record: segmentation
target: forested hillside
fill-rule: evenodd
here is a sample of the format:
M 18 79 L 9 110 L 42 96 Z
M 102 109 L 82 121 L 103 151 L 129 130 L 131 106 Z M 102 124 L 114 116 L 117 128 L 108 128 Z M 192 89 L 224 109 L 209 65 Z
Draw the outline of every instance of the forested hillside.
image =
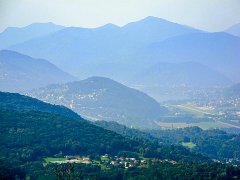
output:
M 52 171 L 48 172 L 48 169 L 43 166 L 43 159 L 48 157 L 81 156 L 88 156 L 91 160 L 98 159 L 102 154 L 107 154 L 111 157 L 127 157 L 148 158 L 152 164 L 154 159 L 158 159 L 155 164 L 156 165 L 164 159 L 175 162 L 196 163 L 211 163 L 210 159 L 199 154 L 190 152 L 188 149 L 178 145 L 162 145 L 157 142 L 151 141 L 142 137 L 123 136 L 113 132 L 94 125 L 92 123 L 59 113 L 59 110 L 65 110 L 65 113 L 71 114 L 70 110 L 48 104 L 29 97 L 8 93 L 1 93 L 0 122 L 0 132 L 1 136 L 0 147 L 1 161 L 5 168 L 1 172 L 1 178 L 5 175 L 13 176 L 18 175 L 19 177 L 32 176 L 40 176 L 36 173 L 40 171 L 47 173 L 52 173 Z M 100 173 L 110 173 L 108 172 L 97 172 Z M 120 174 L 125 173 L 120 170 Z M 149 163 L 147 167 L 152 166 Z M 50 109 L 46 112 L 46 108 Z M 34 171 L 31 172 L 32 167 Z M 136 172 L 140 170 L 136 169 Z

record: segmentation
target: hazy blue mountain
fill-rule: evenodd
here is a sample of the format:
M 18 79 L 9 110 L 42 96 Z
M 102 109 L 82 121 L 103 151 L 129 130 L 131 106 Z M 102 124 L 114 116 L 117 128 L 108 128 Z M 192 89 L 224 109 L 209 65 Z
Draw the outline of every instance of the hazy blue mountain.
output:
M 225 30 L 225 32 L 226 32 L 233 35 L 240 37 L 240 23 L 236 24 Z
M 230 98 L 228 97 L 233 98 L 240 98 L 240 83 L 236 83 L 238 84 L 235 84 L 225 89 L 224 92 L 223 91 L 225 97 Z
M 136 74 L 133 78 L 130 83 L 134 87 L 142 91 L 147 93 L 159 101 L 183 99 L 189 98 L 189 94 L 188 91 L 195 90 L 200 88 L 221 87 L 227 86 L 231 84 L 230 80 L 220 73 L 206 66 L 199 63 L 193 62 L 173 63 L 169 63 L 163 62 L 154 65 L 146 69 L 141 72 Z
M 168 63 L 162 62 L 164 63 L 159 63 L 151 67 L 136 75 L 133 82 L 143 86 L 160 86 L 173 87 L 186 86 L 199 87 L 226 86 L 230 84 L 230 80 L 223 75 L 211 69 L 204 65 L 194 62 L 172 63 Z
M 128 24 L 122 27 L 110 24 L 97 28 L 90 29 L 86 28 L 78 28 L 74 27 L 66 28 L 51 34 L 38 38 L 33 39 L 13 46 L 10 49 L 36 57 L 47 59 L 54 64 L 66 71 L 79 77 L 83 78 L 91 76 L 100 76 L 111 77 L 122 82 L 127 82 L 134 73 L 140 72 L 148 66 L 149 67 L 161 62 L 186 62 L 191 61 L 201 63 L 223 74 L 232 80 L 238 82 L 240 79 L 240 72 L 238 69 L 240 66 L 239 56 L 240 38 L 223 32 L 217 33 L 209 33 L 200 31 L 189 27 L 174 23 L 159 18 L 149 17 L 142 20 Z
M 45 60 L 41 59 L 35 59 L 30 57 L 13 51 L 5 50 L 1 50 L 0 53 L 0 91 L 17 92 L 28 90 L 45 86 L 49 84 L 56 83 L 60 83 L 77 80 L 76 78 L 61 70 L 54 65 Z
M 175 23 L 156 17 L 149 16 L 149 17 L 143 19 L 139 21 L 130 23 L 122 27 L 122 32 L 124 36 L 127 40 L 131 42 L 132 41 L 136 42 L 135 47 L 139 42 L 141 46 L 144 45 L 154 42 L 161 41 L 167 39 L 171 37 L 187 34 L 191 33 L 202 32 L 202 31 L 195 29 L 191 27 Z
M 122 75 L 127 73 L 133 69 L 129 70 L 129 64 L 134 64 L 135 68 L 141 59 L 136 59 L 135 57 L 138 49 L 140 49 L 152 43 L 164 40 L 170 37 L 197 32 L 200 31 L 193 28 L 174 23 L 159 18 L 149 17 L 142 20 L 128 24 L 122 27 L 120 27 L 110 24 L 97 28 L 92 29 L 82 28 L 66 28 L 55 33 L 19 44 L 11 47 L 10 49 L 36 57 L 44 58 L 57 65 L 61 68 L 71 73 L 80 77 L 87 77 L 97 75 L 112 77 L 119 79 Z
M 32 91 L 27 94 L 31 96 L 44 101 L 55 104 L 63 105 L 70 108 L 84 117 L 91 120 L 99 120 L 116 121 L 122 124 L 130 125 L 141 127 L 145 127 L 152 124 L 152 120 L 154 120 L 162 115 L 166 110 L 166 109 L 162 107 L 153 99 L 147 95 L 141 92 L 131 88 L 129 88 L 117 82 L 107 78 L 97 77 L 92 77 L 85 80 L 58 85 L 51 85 L 44 88 L 37 89 Z
M 24 42 L 25 41 L 30 40 L 30 39 L 46 35 L 47 34 L 52 33 L 64 28 L 63 26 L 52 24 L 54 23 L 35 23 L 22 28 L 14 27 L 10 27 L 0 33 L 0 49 L 4 49 L 15 44 Z
M 151 62 L 151 61 L 156 63 L 160 61 L 163 62 L 186 62 L 191 61 L 198 62 L 207 66 L 223 74 L 232 80 L 238 82 L 240 81 L 240 73 L 239 69 L 240 65 L 240 53 L 239 49 L 240 45 L 240 38 L 230 35 L 226 33 L 194 33 L 191 34 L 170 38 L 164 41 L 150 45 L 145 52 L 139 52 L 139 57 L 143 58 L 147 62 Z

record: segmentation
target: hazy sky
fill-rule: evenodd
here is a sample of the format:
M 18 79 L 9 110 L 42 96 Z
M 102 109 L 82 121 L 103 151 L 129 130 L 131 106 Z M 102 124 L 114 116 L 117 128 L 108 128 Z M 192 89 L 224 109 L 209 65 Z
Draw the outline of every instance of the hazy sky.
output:
M 36 22 L 51 22 L 68 26 L 94 27 L 109 23 L 113 23 L 119 25 L 123 25 L 129 22 L 138 20 L 150 15 L 163 18 L 177 23 L 184 24 L 205 30 L 212 31 L 220 31 L 232 25 L 240 22 L 240 0 L 0 0 L 0 32 L 9 26 L 24 26 Z

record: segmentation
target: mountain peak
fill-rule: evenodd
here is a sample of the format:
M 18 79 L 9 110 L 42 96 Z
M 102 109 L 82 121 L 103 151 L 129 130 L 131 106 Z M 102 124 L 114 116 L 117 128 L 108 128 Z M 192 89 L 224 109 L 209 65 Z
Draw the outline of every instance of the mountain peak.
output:
M 237 24 L 236 24 L 232 26 L 225 30 L 225 32 L 229 33 L 236 36 L 240 37 L 240 23 L 239 23 Z
M 84 80 L 91 81 L 103 81 L 101 80 L 108 81 L 115 81 L 111 79 L 106 77 L 97 76 L 93 76 L 91 77 L 90 77 Z
M 148 16 L 143 19 L 139 21 L 143 21 L 147 22 L 146 21 L 151 22 L 155 21 L 154 22 L 158 21 L 161 22 L 159 21 L 166 22 L 171 22 L 165 19 L 153 16 Z
M 156 119 L 165 113 L 166 109 L 162 107 L 153 99 L 144 93 L 126 86 L 108 78 L 94 76 L 87 79 L 81 81 L 77 81 L 59 85 L 54 85 L 43 88 L 29 92 L 31 96 L 39 98 L 50 103 L 65 105 L 66 106 L 73 109 L 76 112 L 89 119 L 96 120 L 107 120 L 116 121 L 123 124 L 130 125 L 135 125 L 139 127 L 143 126 L 143 123 L 151 125 L 152 120 Z M 54 94 L 50 97 L 48 97 L 48 94 Z M 57 97 L 65 97 L 62 99 Z
M 112 23 L 107 23 L 109 24 L 106 24 L 100 27 L 101 28 L 118 28 L 120 27 Z

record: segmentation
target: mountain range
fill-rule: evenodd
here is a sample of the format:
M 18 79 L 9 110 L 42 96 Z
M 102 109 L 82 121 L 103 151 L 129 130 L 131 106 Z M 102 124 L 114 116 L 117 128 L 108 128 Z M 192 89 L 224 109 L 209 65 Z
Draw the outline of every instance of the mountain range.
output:
M 171 63 L 161 62 L 140 72 L 135 75 L 131 81 L 132 86 L 150 95 L 160 102 L 166 100 L 175 99 L 183 99 L 188 98 L 186 92 L 191 89 L 195 89 L 213 87 L 224 87 L 229 85 L 233 82 L 226 77 L 222 74 L 206 66 L 196 62 L 191 62 Z
M 229 87 L 225 88 L 223 92 L 223 96 L 229 99 L 236 99 L 240 98 L 240 83 L 236 83 L 238 84 L 235 84 Z
M 31 91 L 26 94 L 49 103 L 63 105 L 70 108 L 84 117 L 91 120 L 99 120 L 116 121 L 122 124 L 130 126 L 140 127 L 144 128 L 153 126 L 153 120 L 157 119 L 167 111 L 166 108 L 160 106 L 154 99 L 143 93 L 139 91 L 125 86 L 117 82 L 107 78 L 99 77 L 93 77 L 80 81 L 72 82 L 64 84 L 49 85 L 49 86 Z
M 123 71 L 129 74 L 129 65 L 134 64 L 136 68 L 138 63 L 142 69 L 142 60 L 135 58 L 137 50 L 144 47 L 149 44 L 164 40 L 170 37 L 192 33 L 200 31 L 193 28 L 174 23 L 172 23 L 162 19 L 153 17 L 149 17 L 137 22 L 130 23 L 122 27 L 119 27 L 112 24 L 108 24 L 98 28 L 92 28 L 92 29 L 72 27 L 63 29 L 54 33 L 38 38 L 27 41 L 10 47 L 10 49 L 27 54 L 33 57 L 39 57 L 47 59 L 61 68 L 66 71 L 83 78 L 95 75 L 105 76 L 120 79 L 124 75 Z
M 124 83 L 130 82 L 128 78 L 133 76 L 138 72 L 143 71 L 146 67 L 150 67 L 161 62 L 197 62 L 206 66 L 222 74 L 234 82 L 238 82 L 240 78 L 239 72 L 237 68 L 239 65 L 239 52 L 238 48 L 240 43 L 240 38 L 223 32 L 215 33 L 203 32 L 203 31 L 154 17 L 148 17 L 139 21 L 130 23 L 122 27 L 117 26 L 112 24 L 108 24 L 97 28 L 84 28 L 72 27 L 61 29 L 61 30 L 8 47 L 10 49 L 32 56 L 46 59 L 66 71 L 81 78 L 93 76 L 101 76 L 110 77 Z
M 43 59 L 38 59 L 27 56 L 13 51 L 5 50 L 1 50 L 0 53 L 0 91 L 17 92 L 22 92 L 28 90 L 45 86 L 49 84 L 56 83 L 62 83 L 76 80 L 78 79 L 67 73 L 64 72 L 54 65 L 47 61 Z
M 206 32 L 183 25 L 171 22 L 155 17 L 148 17 L 139 21 L 130 23 L 124 26 L 120 27 L 113 24 L 109 24 L 96 28 L 65 27 L 52 24 L 53 23 L 42 23 L 33 24 L 23 28 L 13 28 L 9 36 L 10 29 L 0 33 L 1 38 L 12 39 L 8 36 L 14 37 L 11 33 L 16 35 L 21 34 L 22 40 L 17 40 L 10 43 L 3 41 L 4 47 L 16 52 L 25 54 L 23 60 L 17 62 L 20 68 L 16 68 L 16 63 L 10 64 L 11 61 L 6 60 L 7 55 L 4 55 L 5 60 L 1 64 L 1 81 L 0 87 L 2 91 L 21 92 L 31 89 L 42 87 L 50 84 L 63 83 L 76 80 L 70 73 L 81 79 L 87 78 L 93 76 L 98 76 L 109 77 L 127 85 L 138 89 L 145 92 L 161 101 L 163 96 L 164 86 L 170 87 L 174 90 L 173 94 L 177 94 L 178 89 L 182 87 L 206 87 L 227 86 L 232 83 L 238 83 L 240 80 L 239 62 L 240 52 L 237 47 L 240 47 L 240 38 L 235 35 L 230 34 L 227 30 L 223 32 L 212 33 Z M 34 60 L 45 58 L 45 65 L 39 65 L 40 61 L 30 61 L 29 54 Z M 10 52 L 3 50 L 4 54 L 8 54 L 10 59 L 17 59 Z M 229 29 L 237 29 L 237 26 Z
M 48 34 L 53 33 L 64 28 L 63 26 L 52 24 L 54 23 L 35 23 L 22 28 L 18 27 L 9 27 L 6 29 L 1 33 L 0 34 L 0 49 L 4 49 L 10 46 L 27 41 L 33 38 L 40 37 Z
M 170 62 L 174 63 L 179 62 L 186 62 L 190 61 L 199 63 L 207 66 L 212 69 L 221 73 L 233 81 L 238 82 L 240 79 L 240 73 L 238 69 L 240 66 L 240 60 L 239 62 L 240 53 L 239 49 L 240 45 L 240 38 L 223 32 L 217 33 L 195 33 L 181 36 L 173 37 L 161 42 L 157 42 L 150 45 L 143 54 L 147 56 L 143 57 L 147 61 L 154 61 L 155 63 L 162 62 Z

